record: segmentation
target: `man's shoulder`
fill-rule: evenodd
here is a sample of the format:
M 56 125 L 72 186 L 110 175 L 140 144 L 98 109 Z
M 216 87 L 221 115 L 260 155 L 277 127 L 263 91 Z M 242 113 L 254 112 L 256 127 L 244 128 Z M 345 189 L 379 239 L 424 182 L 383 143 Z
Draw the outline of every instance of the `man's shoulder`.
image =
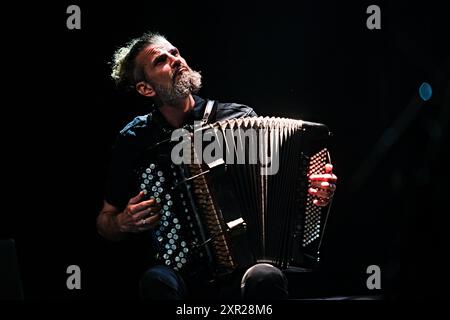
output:
M 137 116 L 131 121 L 126 124 L 120 132 L 121 137 L 122 136 L 135 136 L 137 135 L 144 130 L 146 130 L 150 128 L 152 118 L 152 114 L 150 113 L 151 114 Z
M 239 103 L 231 102 L 219 102 L 217 108 L 217 112 L 216 119 L 217 121 L 230 119 L 237 118 L 252 116 L 256 116 L 255 110 L 247 105 Z

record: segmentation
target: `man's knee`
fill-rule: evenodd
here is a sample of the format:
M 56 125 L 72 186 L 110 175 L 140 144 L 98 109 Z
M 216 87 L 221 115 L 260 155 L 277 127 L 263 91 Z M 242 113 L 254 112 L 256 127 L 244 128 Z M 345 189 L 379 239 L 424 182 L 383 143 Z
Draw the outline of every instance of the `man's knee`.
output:
M 247 270 L 242 279 L 241 286 L 241 294 L 244 299 L 288 299 L 288 282 L 286 277 L 281 270 L 269 264 L 261 263 L 253 266 Z
M 164 266 L 155 266 L 150 268 L 145 272 L 140 281 L 140 295 L 142 299 L 163 300 L 179 300 L 184 298 L 186 293 L 185 285 L 181 277 L 176 274 L 175 271 Z

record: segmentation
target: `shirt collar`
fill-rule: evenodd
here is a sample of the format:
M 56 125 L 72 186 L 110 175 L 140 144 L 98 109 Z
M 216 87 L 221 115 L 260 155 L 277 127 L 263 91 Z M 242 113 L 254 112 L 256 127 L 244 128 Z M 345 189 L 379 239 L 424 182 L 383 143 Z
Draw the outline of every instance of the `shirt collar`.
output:
M 189 112 L 186 118 L 185 124 L 193 124 L 194 121 L 198 120 L 202 120 L 204 111 L 206 104 L 206 100 L 198 96 L 194 95 L 193 96 L 195 104 L 193 108 Z M 163 128 L 169 130 L 173 129 L 160 112 L 157 107 L 152 113 L 152 120 Z

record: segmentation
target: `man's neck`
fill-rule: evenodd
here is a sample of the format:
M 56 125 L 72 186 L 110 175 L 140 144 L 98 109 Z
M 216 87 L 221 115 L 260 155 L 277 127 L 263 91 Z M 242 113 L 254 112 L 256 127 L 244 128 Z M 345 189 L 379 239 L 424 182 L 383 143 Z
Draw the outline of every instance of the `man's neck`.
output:
M 179 128 L 183 125 L 187 115 L 194 106 L 195 105 L 195 101 L 191 94 L 187 97 L 169 104 L 165 104 L 159 108 L 159 110 L 166 120 L 171 126 L 175 128 Z

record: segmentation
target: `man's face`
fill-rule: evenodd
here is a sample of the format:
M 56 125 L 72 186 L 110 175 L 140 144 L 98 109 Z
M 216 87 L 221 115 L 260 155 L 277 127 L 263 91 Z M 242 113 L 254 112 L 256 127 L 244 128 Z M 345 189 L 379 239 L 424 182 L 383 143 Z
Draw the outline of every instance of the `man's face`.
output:
M 201 88 L 201 77 L 200 73 L 195 71 L 190 68 L 184 58 L 180 56 L 178 49 L 168 42 L 161 39 L 160 41 L 145 48 L 139 53 L 136 59 L 137 65 L 141 67 L 145 75 L 145 80 L 155 92 L 157 97 L 164 103 L 169 103 L 175 100 L 188 97 L 191 93 L 195 93 Z

